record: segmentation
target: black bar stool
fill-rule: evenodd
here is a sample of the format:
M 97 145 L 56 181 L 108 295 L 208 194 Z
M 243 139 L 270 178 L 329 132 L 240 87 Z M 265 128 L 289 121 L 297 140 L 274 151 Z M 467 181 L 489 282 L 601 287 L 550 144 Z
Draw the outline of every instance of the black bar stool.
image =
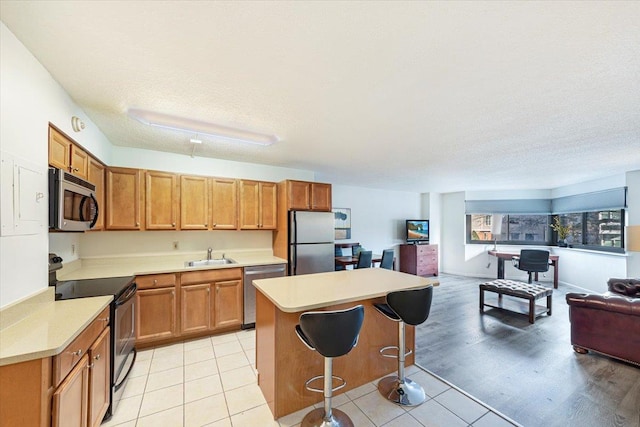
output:
M 433 287 L 392 292 L 386 295 L 387 304 L 374 304 L 375 308 L 386 317 L 399 323 L 398 346 L 388 346 L 381 349 L 380 353 L 385 357 L 398 358 L 398 375 L 385 377 L 378 382 L 378 390 L 387 399 L 397 404 L 405 406 L 415 406 L 424 402 L 426 398 L 423 388 L 418 384 L 405 377 L 405 356 L 412 354 L 412 349 L 405 353 L 405 324 L 418 325 L 424 322 L 429 316 L 432 299 Z M 388 349 L 398 349 L 398 355 L 384 354 Z
M 333 392 L 344 387 L 347 382 L 342 378 L 332 374 L 332 359 L 348 354 L 357 343 L 364 316 L 364 309 L 362 304 L 349 309 L 333 311 L 317 311 L 303 313 L 300 317 L 299 324 L 295 328 L 297 335 L 308 348 L 316 351 L 324 357 L 324 375 L 316 376 L 305 382 L 305 387 L 310 391 L 324 393 L 324 408 L 315 409 L 306 415 L 301 423 L 301 427 L 354 427 L 353 422 L 343 411 L 332 409 L 331 404 Z M 310 383 L 324 377 L 324 389 L 312 388 Z M 337 388 L 332 388 L 334 378 L 342 382 Z

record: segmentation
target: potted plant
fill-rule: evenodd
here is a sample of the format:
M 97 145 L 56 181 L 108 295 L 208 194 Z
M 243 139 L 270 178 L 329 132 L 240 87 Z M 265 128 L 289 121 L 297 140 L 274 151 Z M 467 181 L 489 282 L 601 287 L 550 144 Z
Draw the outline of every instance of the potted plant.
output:
M 553 223 L 549 226 L 558 234 L 558 247 L 567 247 L 566 239 L 571 231 L 571 225 L 563 225 L 561 224 L 559 216 L 555 216 Z

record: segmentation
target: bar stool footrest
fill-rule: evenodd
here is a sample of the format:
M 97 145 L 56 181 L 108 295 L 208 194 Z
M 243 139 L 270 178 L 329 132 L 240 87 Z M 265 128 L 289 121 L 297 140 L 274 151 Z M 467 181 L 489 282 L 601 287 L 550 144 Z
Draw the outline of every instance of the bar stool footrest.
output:
M 305 388 L 310 391 L 320 393 L 324 393 L 324 389 L 320 389 L 312 387 L 311 388 L 309 384 L 320 379 L 324 379 L 325 375 L 321 375 L 313 377 L 305 382 Z M 332 378 L 341 382 L 341 384 L 334 388 L 332 388 L 332 392 L 334 392 L 343 388 L 346 386 L 346 380 L 345 380 L 341 377 L 333 375 Z
M 380 349 L 379 352 L 383 357 L 392 358 L 398 359 L 398 354 L 385 354 L 386 351 L 391 349 L 396 350 L 396 352 L 400 351 L 398 346 L 387 346 Z M 410 355 L 414 352 L 410 349 L 409 351 L 405 353 L 405 357 Z
M 426 400 L 426 395 L 422 387 L 418 384 L 407 378 L 402 381 L 396 376 L 389 376 L 380 380 L 378 384 L 378 390 L 383 397 L 392 402 L 402 406 L 418 406 Z

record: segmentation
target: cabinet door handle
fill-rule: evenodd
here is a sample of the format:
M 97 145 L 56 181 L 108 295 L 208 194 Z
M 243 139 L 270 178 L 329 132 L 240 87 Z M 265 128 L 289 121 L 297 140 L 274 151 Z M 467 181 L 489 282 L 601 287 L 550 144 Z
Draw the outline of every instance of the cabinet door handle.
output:
M 140 224 L 141 223 L 137 222 L 136 221 L 135 226 L 140 226 Z
M 94 358 L 95 360 L 99 360 L 101 359 L 101 355 L 99 354 L 97 354 Z
M 78 172 L 79 170 L 79 168 L 72 168 L 73 173 L 74 172 Z
M 153 283 L 154 286 L 157 285 L 157 279 L 155 279 L 154 278 Z
M 176 225 L 176 223 L 174 222 L 170 225 L 173 227 L 177 226 Z
M 208 227 L 208 223 L 205 223 L 204 226 L 207 227 Z M 214 226 L 215 226 L 215 225 L 214 224 Z
M 78 350 L 71 353 L 74 356 L 81 356 L 83 352 L 83 350 L 82 349 L 78 349 Z
M 217 223 L 213 223 L 213 227 L 217 227 Z

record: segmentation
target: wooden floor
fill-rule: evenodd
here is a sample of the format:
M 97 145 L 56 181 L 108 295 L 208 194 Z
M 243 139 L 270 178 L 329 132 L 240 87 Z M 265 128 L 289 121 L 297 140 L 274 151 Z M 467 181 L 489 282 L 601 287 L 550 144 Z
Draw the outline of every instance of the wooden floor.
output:
M 441 285 L 435 288 L 430 316 L 424 324 L 416 328 L 416 363 L 451 383 L 526 427 L 532 426 L 597 426 L 640 427 L 640 367 L 620 362 L 592 353 L 581 355 L 575 353 L 570 344 L 570 327 L 565 296 L 567 292 L 582 292 L 577 289 L 561 285 L 553 293 L 553 316 L 540 316 L 532 326 L 526 316 L 486 307 L 484 315 L 479 312 L 479 284 L 488 279 L 443 275 L 439 277 Z M 486 292 L 487 299 L 496 295 Z

